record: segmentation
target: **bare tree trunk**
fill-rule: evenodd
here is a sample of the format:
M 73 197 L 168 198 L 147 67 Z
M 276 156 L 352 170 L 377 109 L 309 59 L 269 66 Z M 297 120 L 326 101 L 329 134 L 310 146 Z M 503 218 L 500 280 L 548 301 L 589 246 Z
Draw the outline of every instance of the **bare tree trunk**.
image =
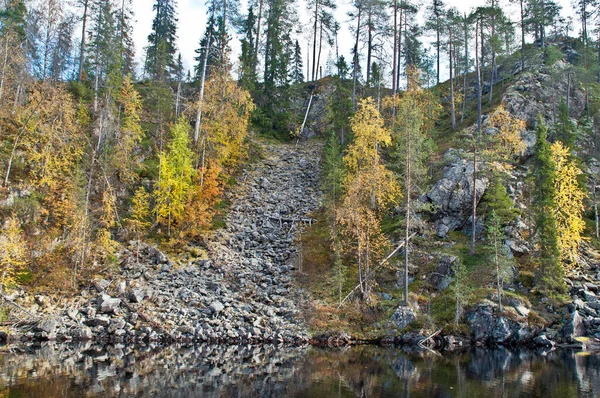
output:
M 396 95 L 397 85 L 397 75 L 396 77 L 397 69 L 397 59 L 396 54 L 398 49 L 397 26 L 397 19 L 398 9 L 397 0 L 395 0 L 393 7 L 394 9 L 393 38 L 393 54 L 392 83 L 392 95 Z M 395 116 L 395 105 L 393 110 Z
M 464 47 L 465 45 L 464 62 L 465 66 L 463 80 L 463 98 L 462 103 L 461 118 L 460 122 L 463 123 L 465 115 L 468 90 L 467 81 L 467 77 L 469 69 L 468 48 L 468 34 L 467 17 L 464 13 Z
M 255 49 L 255 58 L 253 67 L 254 69 L 253 71 L 256 73 L 258 61 L 258 53 L 260 40 L 261 26 L 263 3 L 264 0 L 259 0 L 259 8 L 257 22 L 256 38 Z
M 6 72 L 8 56 L 8 52 L 9 38 L 7 37 L 6 36 L 5 41 L 4 56 L 2 70 L 2 74 L 0 80 L 0 104 L 1 104 L 3 96 L 5 81 Z
M 406 222 L 405 229 L 405 236 L 404 259 L 404 301 L 405 305 L 408 305 L 408 299 L 409 257 L 409 234 L 411 225 L 410 220 L 411 214 L 410 210 L 411 204 L 411 193 L 412 189 L 411 184 L 411 126 L 407 130 L 408 137 L 407 138 L 406 163 L 406 204 L 406 214 L 405 218 Z
M 88 6 L 89 0 L 84 0 L 84 7 L 82 25 L 82 35 L 80 47 L 79 69 L 78 72 L 78 81 L 82 81 L 83 77 L 83 67 L 85 59 L 86 32 L 87 28 L 87 20 Z
M 402 58 L 402 40 L 403 16 L 403 12 L 402 6 L 400 9 L 399 17 L 398 34 L 398 46 L 397 53 L 395 56 L 397 59 L 396 83 L 397 90 L 399 91 L 400 89 L 401 64 Z M 404 0 L 401 0 L 401 6 L 404 5 Z
M 451 124 L 452 130 L 456 130 L 456 119 L 455 110 L 454 93 L 453 64 L 454 54 L 453 45 L 453 41 L 452 43 L 453 38 L 451 28 L 450 30 L 449 57 L 449 61 L 450 95 L 450 102 L 451 120 Z
M 491 104 L 493 95 L 493 89 L 495 77 L 496 59 L 496 53 L 493 45 L 490 45 L 491 49 L 492 56 L 492 60 L 490 76 L 490 87 L 488 100 L 488 104 Z M 493 14 L 492 16 L 491 33 L 491 37 L 495 37 L 495 17 Z M 493 9 L 495 6 L 495 2 L 496 1 L 492 0 L 491 4 Z
M 179 116 L 179 112 L 181 95 L 181 81 L 178 82 L 176 97 L 176 110 L 175 108 L 176 114 L 176 118 L 180 117 Z
M 597 198 L 597 185 L 596 180 L 594 177 L 593 184 L 593 202 L 594 212 L 595 228 L 595 232 L 596 238 L 600 238 L 599 215 L 598 211 Z
M 501 314 L 502 310 L 502 297 L 501 284 L 500 277 L 499 256 L 498 239 L 496 235 L 494 238 L 495 255 L 495 259 L 497 282 L 497 289 L 498 301 L 499 311 Z
M 319 20 L 318 15 L 319 0 L 315 0 L 314 26 L 313 27 L 313 65 L 312 70 L 311 81 L 315 81 L 316 79 L 317 68 L 316 61 L 317 38 L 318 20 Z
M 197 144 L 198 142 L 201 125 L 203 101 L 208 59 L 208 57 L 211 47 L 211 32 L 209 29 L 209 33 L 207 41 L 207 45 L 204 56 L 202 73 L 201 82 L 201 86 L 199 96 L 199 102 L 196 117 L 194 131 L 194 143 Z
M 367 87 L 370 87 L 371 79 L 371 69 L 372 49 L 373 45 L 372 44 L 373 39 L 372 16 L 371 14 L 368 14 L 367 30 L 368 34 L 367 49 L 367 58 L 366 83 Z
M 476 212 L 477 202 L 476 193 L 477 171 L 477 160 L 478 142 L 481 132 L 482 125 L 481 120 L 481 82 L 480 63 L 477 55 L 479 43 L 478 37 L 476 33 L 476 52 L 475 50 L 476 58 L 477 82 L 478 111 L 477 130 L 473 142 L 473 166 L 472 207 L 472 218 L 471 216 L 472 225 L 470 251 L 471 256 L 475 254 L 476 228 Z M 477 24 L 479 25 L 480 21 L 478 19 Z
M 358 60 L 358 47 L 360 28 L 360 22 L 361 18 L 362 8 L 359 8 L 357 19 L 357 27 L 355 41 L 354 49 L 353 68 L 353 90 L 352 97 L 353 111 L 357 110 L 356 109 L 357 95 L 357 86 L 358 72 L 357 70 L 359 65 Z
M 319 42 L 319 47 L 318 52 L 316 66 L 317 64 L 317 70 L 321 69 L 320 68 L 320 61 L 322 49 L 322 45 L 323 27 L 323 23 L 322 20 L 320 25 Z M 314 76 L 312 81 L 316 81 L 318 77 Z
M 525 31 L 524 10 L 524 0 L 520 0 L 520 6 L 521 28 L 521 71 L 523 72 L 525 68 L 525 56 L 524 52 L 525 46 Z

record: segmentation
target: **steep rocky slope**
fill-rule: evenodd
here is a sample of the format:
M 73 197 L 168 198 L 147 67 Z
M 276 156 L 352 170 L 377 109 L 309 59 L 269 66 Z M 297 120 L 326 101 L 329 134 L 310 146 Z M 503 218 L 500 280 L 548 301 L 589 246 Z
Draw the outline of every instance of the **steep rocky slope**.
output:
M 64 299 L 42 296 L 32 297 L 21 291 L 14 292 L 11 297 L 15 303 L 28 308 L 33 322 L 25 322 L 27 328 L 17 327 L 9 339 L 99 339 L 117 341 L 167 340 L 190 341 L 264 342 L 295 343 L 307 341 L 308 335 L 299 315 L 298 306 L 307 299 L 306 294 L 296 288 L 293 278 L 296 249 L 294 239 L 302 224 L 311 222 L 307 215 L 318 206 L 320 195 L 318 188 L 319 162 L 322 145 L 318 142 L 308 142 L 295 145 L 263 143 L 264 159 L 247 167 L 238 178 L 238 184 L 226 195 L 231 204 L 226 217 L 226 228 L 217 231 L 206 243 L 208 258 L 187 253 L 170 258 L 155 247 L 133 242 L 130 248 L 121 253 L 120 274 L 113 280 L 99 280 L 75 299 Z

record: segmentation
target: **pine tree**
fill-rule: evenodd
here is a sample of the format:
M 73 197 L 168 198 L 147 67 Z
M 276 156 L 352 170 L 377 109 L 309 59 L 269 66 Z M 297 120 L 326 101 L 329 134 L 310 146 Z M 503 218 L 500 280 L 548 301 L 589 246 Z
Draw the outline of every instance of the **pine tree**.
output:
M 419 71 L 410 67 L 408 71 L 409 79 L 408 90 L 395 105 L 396 109 L 396 116 L 392 123 L 393 148 L 391 154 L 393 161 L 394 170 L 399 173 L 403 186 L 405 203 L 404 210 L 405 220 L 404 237 L 406 241 L 404 251 L 404 271 L 402 277 L 398 279 L 404 281 L 404 296 L 405 304 L 408 304 L 408 273 L 410 253 L 409 237 L 414 227 L 413 223 L 415 213 L 419 210 L 418 203 L 414 199 L 420 195 L 425 186 L 427 178 L 427 171 L 426 162 L 431 152 L 432 144 L 428 137 L 439 112 L 439 104 L 430 94 L 422 89 L 419 84 Z M 387 100 L 389 108 L 389 101 L 397 101 L 393 98 Z
M 427 8 L 427 14 L 426 29 L 435 33 L 435 44 L 437 57 L 436 77 L 436 84 L 440 84 L 440 59 L 442 40 L 445 28 L 445 5 L 442 0 L 432 0 L 432 3 Z
M 120 60 L 121 72 L 121 76 L 133 75 L 135 71 L 134 58 L 135 60 L 135 46 L 133 40 L 133 27 L 132 22 L 134 19 L 134 14 L 132 8 L 132 0 L 121 0 L 120 8 L 116 12 L 116 20 L 118 59 Z
M 554 210 L 557 195 L 554 183 L 556 179 L 556 166 L 552 159 L 552 151 L 547 139 L 548 130 L 541 115 L 538 114 L 536 130 L 536 143 L 534 148 L 535 164 L 534 174 L 535 182 L 534 198 L 536 219 L 536 239 L 538 247 L 540 272 L 538 278 L 544 289 L 548 291 L 564 291 L 563 272 L 560 262 L 560 254 L 557 227 L 557 222 Z
M 171 129 L 172 138 L 168 146 L 167 150 L 159 155 L 160 161 L 160 172 L 159 179 L 155 193 L 157 220 L 159 223 L 166 224 L 168 230 L 167 234 L 170 238 L 172 224 L 180 222 L 185 214 L 185 205 L 187 201 L 189 191 L 192 187 L 192 180 L 194 175 L 193 158 L 193 153 L 189 145 L 189 124 L 185 118 L 181 117 Z
M 312 44 L 312 60 L 313 62 L 311 75 L 306 77 L 312 81 L 318 80 L 318 75 L 320 66 L 321 52 L 322 48 L 323 34 L 328 34 L 332 32 L 334 27 L 333 11 L 336 9 L 336 4 L 331 0 L 309 0 L 307 4 L 308 9 L 311 10 L 311 19 L 313 23 L 312 36 L 313 37 Z
M 169 80 L 172 76 L 176 63 L 175 56 L 176 52 L 177 26 L 176 9 L 175 0 L 155 0 L 153 7 L 155 14 L 152 25 L 152 31 L 148 37 L 148 44 L 146 51 L 145 70 L 152 79 L 162 81 Z

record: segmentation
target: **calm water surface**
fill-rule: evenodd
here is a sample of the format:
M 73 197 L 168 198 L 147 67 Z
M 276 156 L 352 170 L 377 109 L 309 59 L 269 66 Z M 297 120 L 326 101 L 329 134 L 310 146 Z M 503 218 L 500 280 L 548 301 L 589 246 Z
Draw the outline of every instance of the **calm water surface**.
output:
M 253 347 L 249 346 L 139 347 L 79 345 L 49 345 L 19 349 L 3 347 L 0 351 L 0 397 L 284 397 L 561 397 L 600 397 L 600 356 L 562 351 L 537 351 L 476 349 L 467 353 L 438 355 L 427 352 L 407 352 L 397 349 L 368 346 L 332 350 L 267 346 Z

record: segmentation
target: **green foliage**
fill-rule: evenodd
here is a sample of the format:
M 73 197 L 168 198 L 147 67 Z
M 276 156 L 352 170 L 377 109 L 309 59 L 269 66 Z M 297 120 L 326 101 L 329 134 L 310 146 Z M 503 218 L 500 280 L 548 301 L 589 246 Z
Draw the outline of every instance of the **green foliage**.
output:
M 496 281 L 499 308 L 502 309 L 502 299 L 504 283 L 510 279 L 512 272 L 513 262 L 510 256 L 509 249 L 503 245 L 505 239 L 505 235 L 501 220 L 501 219 L 493 209 L 488 217 L 486 230 L 491 252 L 491 260 L 495 267 Z
M 499 173 L 494 173 L 492 180 L 482 199 L 480 205 L 481 213 L 487 218 L 493 211 L 503 226 L 515 220 L 519 213 L 519 211 L 515 208 L 512 200 L 508 194 L 506 187 Z
M 564 99 L 562 99 L 559 105 L 558 112 L 558 118 L 557 122 L 554 126 L 554 138 L 562 142 L 567 149 L 573 150 L 575 146 L 576 132 L 576 127 L 569 117 L 569 111 L 567 107 L 566 103 Z
M 550 45 L 546 47 L 545 56 L 545 63 L 547 67 L 550 67 L 554 65 L 557 61 L 562 60 L 564 55 L 563 54 L 562 50 L 556 46 L 552 45 Z
M 187 120 L 182 116 L 171 129 L 172 139 L 168 146 L 167 151 L 160 154 L 160 176 L 157 188 L 155 192 L 157 217 L 157 221 L 161 223 L 166 223 L 168 228 L 168 235 L 171 236 L 171 224 L 179 222 L 185 214 L 185 205 L 187 201 L 189 191 L 192 187 L 192 180 L 195 173 L 193 166 L 193 153 L 189 145 L 189 136 L 190 126 Z
M 153 7 L 155 14 L 152 24 L 152 30 L 148 37 L 148 46 L 146 49 L 146 59 L 144 68 L 151 78 L 160 81 L 164 81 L 170 78 L 174 69 L 176 64 L 175 60 L 177 32 L 176 4 L 174 0 L 155 0 Z
M 349 125 L 349 120 L 352 114 L 352 104 L 351 91 L 341 78 L 334 79 L 335 90 L 331 96 L 327 104 L 327 120 L 333 133 L 339 137 L 339 142 L 344 145 L 353 139 Z
M 454 274 L 454 278 L 453 291 L 455 303 L 455 313 L 454 320 L 455 324 L 458 324 L 464 312 L 464 307 L 468 304 L 471 291 L 471 287 L 468 280 L 468 272 L 466 267 L 463 262 L 457 259 L 452 266 L 452 270 Z
M 556 176 L 556 169 L 552 159 L 552 152 L 547 137 L 548 130 L 541 115 L 538 114 L 536 130 L 536 141 L 534 149 L 535 163 L 533 172 L 535 181 L 534 197 L 536 220 L 536 237 L 539 253 L 539 272 L 538 279 L 544 290 L 564 292 L 565 287 L 562 279 L 563 271 L 560 262 L 560 254 L 558 244 L 558 237 L 556 221 L 553 210 L 556 194 L 554 183 Z
M 336 136 L 332 134 L 329 139 L 325 148 L 324 173 L 324 182 L 323 180 L 324 189 L 327 194 L 328 201 L 334 206 L 336 202 L 340 200 L 343 192 L 343 185 L 345 177 L 345 171 L 341 146 Z

